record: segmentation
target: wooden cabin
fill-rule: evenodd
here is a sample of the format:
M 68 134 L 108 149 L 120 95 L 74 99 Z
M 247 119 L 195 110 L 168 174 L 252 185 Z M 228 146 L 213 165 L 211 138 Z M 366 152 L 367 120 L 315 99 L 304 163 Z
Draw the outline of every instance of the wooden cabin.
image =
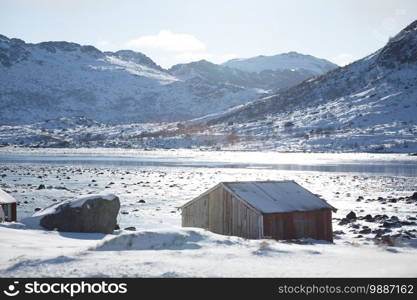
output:
M 253 181 L 251 182 L 222 182 L 182 206 L 182 227 L 201 227 L 216 233 L 254 239 L 269 238 L 280 240 L 293 239 L 306 237 L 321 240 L 333 241 L 332 222 L 332 212 L 337 210 L 325 201 L 307 190 L 293 181 Z
M 11 196 L 7 193 L 0 189 L 0 209 L 2 209 L 0 213 L 0 222 L 5 222 L 3 221 L 9 222 L 13 222 L 17 220 L 17 201 Z

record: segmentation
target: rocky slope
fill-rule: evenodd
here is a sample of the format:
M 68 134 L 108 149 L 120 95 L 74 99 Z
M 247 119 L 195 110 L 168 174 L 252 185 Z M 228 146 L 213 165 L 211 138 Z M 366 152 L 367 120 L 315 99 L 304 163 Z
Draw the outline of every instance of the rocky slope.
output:
M 182 80 L 168 73 L 143 54 L 130 51 L 102 52 L 91 46 L 82 46 L 74 43 L 62 42 L 48 42 L 36 44 L 28 44 L 21 40 L 0 36 L 0 124 L 26 124 L 54 118 L 82 116 L 108 123 L 120 123 L 183 120 L 252 100 L 264 93 L 258 89 L 248 88 L 222 82 L 214 83 L 201 80 Z
M 315 75 L 313 72 L 284 70 L 262 74 L 253 74 L 205 62 L 199 62 L 176 66 L 169 70 L 164 70 L 144 54 L 127 50 L 112 52 L 103 52 L 92 46 L 87 46 L 66 42 L 45 42 L 37 44 L 30 44 L 18 39 L 10 38 L 0 35 L 0 125 L 14 125 L 29 124 L 45 120 L 65 117 L 69 118 L 81 116 L 110 124 L 126 124 L 136 122 L 180 121 L 220 111 L 236 105 L 242 104 L 268 94 L 271 87 L 276 90 L 289 87 Z
M 319 73 L 305 69 L 294 69 L 286 68 L 274 70 L 264 70 L 260 72 L 248 72 L 226 66 L 214 64 L 204 60 L 200 61 L 184 64 L 179 64 L 172 67 L 169 71 L 171 74 L 183 80 L 188 80 L 194 78 L 199 78 L 199 79 L 214 83 L 226 82 L 233 85 L 242 86 L 250 88 L 257 88 L 269 90 L 277 92 L 295 85 L 305 80 L 326 72 L 325 70 Z
M 333 70 L 321 76 L 309 80 L 275 95 L 233 108 L 223 113 L 211 115 L 188 124 L 207 124 L 213 130 L 224 133 L 229 132 L 248 137 L 257 142 L 247 142 L 246 145 L 256 144 L 260 147 L 287 150 L 318 150 L 402 151 L 406 152 L 417 150 L 417 122 L 415 116 L 417 112 L 417 20 L 390 40 L 386 46 L 372 54 L 347 66 Z

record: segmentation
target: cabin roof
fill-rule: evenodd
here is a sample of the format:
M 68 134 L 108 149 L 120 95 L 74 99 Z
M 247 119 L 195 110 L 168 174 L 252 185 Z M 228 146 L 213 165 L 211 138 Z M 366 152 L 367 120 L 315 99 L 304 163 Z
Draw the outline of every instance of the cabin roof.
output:
M 249 182 L 224 182 L 222 183 L 229 191 L 261 212 L 266 213 L 278 213 L 298 211 L 305 211 L 326 209 L 330 209 L 336 212 L 336 209 L 325 201 L 307 190 L 293 181 L 253 181 Z
M 0 204 L 11 203 L 16 203 L 16 201 L 12 196 L 11 197 L 8 193 L 4 192 L 1 188 L 0 191 Z

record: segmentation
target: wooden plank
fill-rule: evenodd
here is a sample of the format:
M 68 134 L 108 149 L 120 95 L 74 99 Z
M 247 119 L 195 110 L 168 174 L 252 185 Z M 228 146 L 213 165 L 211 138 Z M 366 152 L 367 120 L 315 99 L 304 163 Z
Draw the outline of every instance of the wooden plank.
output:
M 255 210 L 230 193 L 227 189 L 223 189 L 220 185 L 220 187 L 201 197 L 197 200 L 190 203 L 182 209 L 182 225 L 185 227 L 197 227 L 206 228 L 211 231 L 220 234 L 241 236 L 247 238 L 258 238 L 262 236 L 260 229 L 260 221 L 261 215 Z
M 299 212 L 287 213 L 266 214 L 263 216 L 264 236 L 270 236 L 276 239 L 289 239 L 307 237 L 316 239 L 332 241 L 333 238 L 331 214 L 331 210 L 320 210 L 316 211 Z
M 224 189 L 222 189 L 221 194 L 222 192 L 223 206 L 223 225 L 224 223 L 223 233 L 226 235 L 231 235 L 232 221 L 233 223 L 232 217 L 232 213 L 231 215 L 233 205 L 230 194 Z
M 221 189 L 219 188 L 214 190 L 208 195 L 209 197 L 208 211 L 209 223 L 209 230 L 213 231 L 213 232 L 222 234 L 223 232 L 223 206 L 222 202 Z
M 233 204 L 232 209 L 232 223 L 231 234 L 234 235 L 238 235 L 239 233 L 239 223 L 238 207 L 239 203 L 237 202 L 236 201 L 233 196 L 231 196 L 231 200 Z
M 196 201 L 186 207 L 182 208 L 182 226 L 187 227 L 194 227 L 207 228 L 208 224 L 208 212 L 207 207 L 208 197 L 207 195 L 200 198 L 199 201 Z

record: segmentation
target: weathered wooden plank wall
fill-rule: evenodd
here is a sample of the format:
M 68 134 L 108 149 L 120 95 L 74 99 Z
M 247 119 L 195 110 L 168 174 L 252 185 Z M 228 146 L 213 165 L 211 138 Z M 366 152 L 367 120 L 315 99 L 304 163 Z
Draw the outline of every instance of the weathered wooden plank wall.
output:
M 333 239 L 331 214 L 331 210 L 315 210 L 317 211 L 294 212 L 284 213 L 264 214 L 264 235 L 270 237 L 277 239 L 291 239 L 295 238 L 308 237 L 320 240 L 325 240 L 332 241 Z
M 208 212 L 208 207 L 209 197 L 210 196 L 206 195 L 186 207 L 182 211 L 182 226 L 187 227 L 194 227 L 207 228 L 209 227 Z
M 246 203 L 237 198 L 221 185 L 209 193 L 202 196 L 183 208 L 182 215 L 182 225 L 185 227 L 197 227 L 204 228 L 216 233 L 251 238 L 271 237 L 275 239 L 291 239 L 305 237 L 309 237 L 315 239 L 333 241 L 333 236 L 331 214 L 331 210 L 320 210 L 299 212 L 279 213 L 261 214 Z
M 262 236 L 261 228 L 262 224 L 260 221 L 261 215 L 255 210 L 242 201 L 236 198 L 220 185 L 219 188 L 213 190 L 207 195 L 203 196 L 192 203 L 183 208 L 182 217 L 182 225 L 185 227 L 198 227 L 205 228 L 213 232 L 221 234 L 239 236 L 249 238 L 259 238 Z
M 17 221 L 17 203 L 3 203 L 5 204 L 0 204 L 0 209 L 3 209 L 4 213 L 6 217 L 6 221 L 10 222 L 14 222 Z

